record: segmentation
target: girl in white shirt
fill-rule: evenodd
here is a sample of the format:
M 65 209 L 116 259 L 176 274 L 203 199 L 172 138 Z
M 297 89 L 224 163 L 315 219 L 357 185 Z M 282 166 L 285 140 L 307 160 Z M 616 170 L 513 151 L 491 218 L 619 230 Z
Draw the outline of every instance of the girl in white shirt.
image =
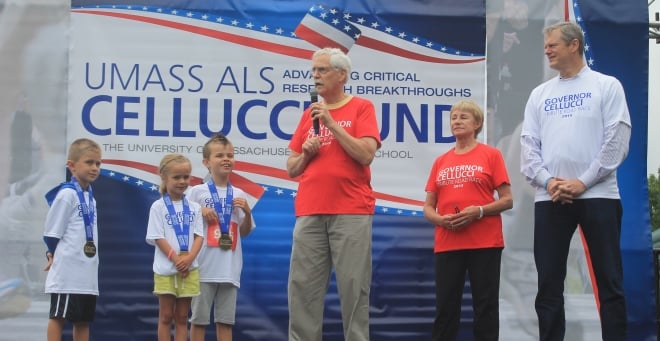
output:
M 203 222 L 200 205 L 187 200 L 184 193 L 188 187 L 192 168 L 189 159 L 179 154 L 167 154 L 160 162 L 160 173 L 162 181 L 160 191 L 164 195 L 152 204 L 150 211 L 146 239 L 147 243 L 155 246 L 153 267 L 154 275 L 154 294 L 159 297 L 158 341 L 170 340 L 172 321 L 175 327 L 175 341 L 185 341 L 187 337 L 187 321 L 192 297 L 199 295 L 199 273 L 196 257 L 200 250 L 203 242 Z

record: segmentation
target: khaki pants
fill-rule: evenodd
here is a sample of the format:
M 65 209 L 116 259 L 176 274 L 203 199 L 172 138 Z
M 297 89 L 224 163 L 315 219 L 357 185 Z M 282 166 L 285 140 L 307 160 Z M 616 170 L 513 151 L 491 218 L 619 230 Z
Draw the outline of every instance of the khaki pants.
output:
M 372 270 L 372 215 L 316 215 L 298 217 L 294 228 L 288 287 L 289 319 L 289 340 L 312 341 L 321 341 L 325 296 L 328 289 L 331 272 L 334 267 L 341 308 L 345 341 L 360 341 L 369 340 L 369 298 Z

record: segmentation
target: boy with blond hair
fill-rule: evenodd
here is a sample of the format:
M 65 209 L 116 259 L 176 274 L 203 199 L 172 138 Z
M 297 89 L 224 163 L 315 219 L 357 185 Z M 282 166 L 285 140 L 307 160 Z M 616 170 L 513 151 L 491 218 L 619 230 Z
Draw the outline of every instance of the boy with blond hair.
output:
M 45 195 L 51 205 L 45 221 L 44 240 L 48 248 L 47 255 L 48 264 L 44 270 L 48 272 L 45 284 L 45 292 L 51 295 L 51 300 L 47 336 L 48 341 L 61 341 L 65 321 L 73 322 L 73 341 L 89 341 L 89 324 L 94 320 L 98 288 L 98 238 L 96 204 L 90 184 L 97 179 L 100 173 L 101 157 L 101 147 L 90 139 L 82 138 L 74 141 L 69 148 L 66 165 L 71 175 L 71 181 L 63 183 Z
M 209 181 L 192 188 L 189 193 L 190 200 L 200 204 L 206 227 L 206 240 L 199 256 L 200 270 L 200 284 L 201 294 L 192 300 L 191 341 L 202 341 L 205 337 L 205 328 L 210 322 L 211 305 L 215 307 L 214 312 L 217 341 L 232 341 L 232 327 L 235 322 L 236 303 L 242 268 L 242 253 L 241 238 L 247 236 L 255 227 L 246 194 L 240 189 L 232 186 L 229 178 L 235 165 L 233 144 L 223 134 L 216 134 L 207 141 L 203 148 L 203 163 L 210 173 Z

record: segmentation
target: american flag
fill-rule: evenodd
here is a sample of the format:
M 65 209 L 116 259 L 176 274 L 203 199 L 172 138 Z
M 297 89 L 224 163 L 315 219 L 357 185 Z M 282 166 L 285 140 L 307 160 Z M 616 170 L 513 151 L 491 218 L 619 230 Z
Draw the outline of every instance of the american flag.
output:
M 321 48 L 326 47 L 335 47 L 340 49 L 347 53 L 355 43 L 360 35 L 360 30 L 348 21 L 344 20 L 340 11 L 334 8 L 326 8 L 320 5 L 318 6 L 312 6 L 302 20 L 295 30 L 295 34 L 300 38 L 307 41 L 316 46 Z
M 355 15 L 349 12 L 342 12 L 338 9 L 318 5 L 311 7 L 295 31 L 298 37 L 306 40 L 318 47 L 337 47 L 347 52 L 355 44 L 385 53 L 419 61 L 452 64 L 479 62 L 485 60 L 484 56 L 458 50 L 423 37 L 405 32 L 378 20 L 368 15 Z
M 581 14 L 580 8 L 577 1 L 574 1 L 572 5 L 573 15 L 575 21 L 582 29 L 584 36 L 584 54 L 587 62 L 590 68 L 597 70 L 594 57 L 590 47 L 589 37 L 586 30 L 585 26 L 584 21 Z
M 337 47 L 348 53 L 355 44 L 381 52 L 409 59 L 434 63 L 456 64 L 480 62 L 486 59 L 483 55 L 462 51 L 424 37 L 406 32 L 368 15 L 356 14 L 321 5 L 312 6 L 299 22 L 275 21 L 264 19 L 252 19 L 195 11 L 153 6 L 127 5 L 97 5 L 72 8 L 72 12 L 113 17 L 143 22 L 180 30 L 266 51 L 303 59 L 309 59 L 317 47 Z

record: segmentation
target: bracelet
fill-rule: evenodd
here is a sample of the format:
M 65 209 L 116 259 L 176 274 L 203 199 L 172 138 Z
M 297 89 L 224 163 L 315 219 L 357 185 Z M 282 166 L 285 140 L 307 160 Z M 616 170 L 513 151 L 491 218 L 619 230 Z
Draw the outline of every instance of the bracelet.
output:
M 483 206 L 479 206 L 479 214 L 478 219 L 484 218 L 483 217 L 484 213 Z
M 175 249 L 171 248 L 170 251 L 169 250 L 167 257 L 169 261 L 170 259 L 171 261 L 172 257 L 174 250 Z

